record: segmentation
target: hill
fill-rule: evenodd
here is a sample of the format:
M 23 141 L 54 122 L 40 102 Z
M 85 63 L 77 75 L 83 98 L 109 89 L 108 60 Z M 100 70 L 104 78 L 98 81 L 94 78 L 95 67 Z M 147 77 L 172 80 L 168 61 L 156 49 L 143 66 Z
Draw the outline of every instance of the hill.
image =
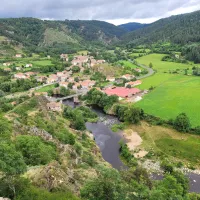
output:
M 165 41 L 183 45 L 188 44 L 192 42 L 199 42 L 200 40 L 200 28 L 199 30 L 200 22 L 200 11 L 196 11 L 196 12 L 174 16 L 172 16 L 168 18 L 161 19 L 144 28 L 131 32 L 123 36 L 123 42 L 124 42 L 135 45 L 142 44 L 147 44 L 154 43 L 160 41 Z
M 7 41 L 13 41 L 18 43 L 22 45 L 32 51 L 40 51 L 38 52 L 46 51 L 50 52 L 47 48 L 51 47 L 51 51 L 58 53 L 72 51 L 75 49 L 80 49 L 90 45 L 106 45 L 118 40 L 120 39 L 118 38 L 127 32 L 121 28 L 109 23 L 101 21 L 94 21 L 96 20 L 89 21 L 75 20 L 55 21 L 51 21 L 43 20 L 32 18 L 10 18 L 8 19 L 0 19 L 0 36 L 5 38 L 6 36 Z
M 149 26 L 149 24 L 143 24 L 135 22 L 129 22 L 131 23 L 122 24 L 117 27 L 119 27 L 124 29 L 125 30 L 130 32 L 133 31 L 143 28 Z

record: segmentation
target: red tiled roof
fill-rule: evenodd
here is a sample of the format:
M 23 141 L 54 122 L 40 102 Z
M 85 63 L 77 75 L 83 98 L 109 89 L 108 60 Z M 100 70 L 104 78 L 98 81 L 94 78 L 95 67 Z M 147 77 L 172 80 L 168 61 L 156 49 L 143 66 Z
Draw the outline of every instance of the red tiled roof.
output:
M 107 95 L 116 95 L 120 97 L 125 98 L 131 95 L 133 95 L 138 93 L 141 91 L 137 88 L 129 88 L 121 87 L 117 87 L 112 89 L 110 88 L 106 89 L 105 92 Z

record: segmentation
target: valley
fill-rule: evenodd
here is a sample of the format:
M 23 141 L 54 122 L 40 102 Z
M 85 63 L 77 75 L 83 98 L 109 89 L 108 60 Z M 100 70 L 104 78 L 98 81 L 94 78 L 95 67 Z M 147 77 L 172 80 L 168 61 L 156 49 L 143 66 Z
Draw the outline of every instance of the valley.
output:
M 94 20 L 74 20 L 54 21 L 31 18 L 10 18 L 0 19 L 0 196 L 15 200 L 50 200 L 54 199 L 61 200 L 133 200 L 172 200 L 176 199 L 185 200 L 194 200 L 199 199 L 200 165 L 200 120 L 199 92 L 200 84 L 200 64 L 198 36 L 194 33 L 199 22 L 188 23 L 199 17 L 200 11 L 186 15 L 168 18 L 149 24 L 141 24 L 133 23 L 116 26 L 106 22 Z M 186 24 L 193 30 L 190 35 L 185 29 Z

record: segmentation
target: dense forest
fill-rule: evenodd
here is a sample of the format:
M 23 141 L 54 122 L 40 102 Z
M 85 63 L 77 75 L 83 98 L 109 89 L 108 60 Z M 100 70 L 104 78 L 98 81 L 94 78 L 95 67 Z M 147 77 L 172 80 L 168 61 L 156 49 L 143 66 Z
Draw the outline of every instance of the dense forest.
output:
M 120 27 L 127 31 L 133 31 L 146 27 L 150 25 L 148 24 L 144 24 L 133 22 L 129 22 L 131 23 L 122 24 L 117 27 Z
M 31 18 L 18 18 L 14 19 L 10 19 L 0 19 L 0 35 L 5 37 L 9 40 L 17 42 L 18 44 L 22 44 L 27 49 L 32 52 L 40 52 L 59 53 L 64 52 L 69 53 L 77 50 L 78 49 L 85 49 L 86 47 L 98 45 L 98 46 L 102 46 L 118 41 L 120 36 L 127 32 L 121 28 L 109 23 L 100 21 L 84 21 L 78 20 L 52 21 L 42 20 Z
M 199 42 L 200 40 L 200 32 L 199 28 L 200 24 L 200 11 L 199 11 L 188 14 L 186 14 L 169 17 L 170 18 L 161 19 L 142 29 L 129 33 L 124 36 L 123 37 L 123 41 L 127 41 L 126 42 L 134 45 L 135 44 L 144 44 L 157 42 L 159 41 L 170 42 L 183 45 L 195 42 Z

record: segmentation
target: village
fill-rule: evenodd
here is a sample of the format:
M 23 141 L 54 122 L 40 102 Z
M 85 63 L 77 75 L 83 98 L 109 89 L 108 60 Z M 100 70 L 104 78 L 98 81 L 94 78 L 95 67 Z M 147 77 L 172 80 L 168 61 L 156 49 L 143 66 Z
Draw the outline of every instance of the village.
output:
M 98 60 L 93 58 L 95 57 L 88 55 L 74 55 L 72 59 L 69 61 L 69 54 L 60 54 L 60 60 L 64 63 L 70 63 L 71 66 L 65 67 L 63 71 L 58 71 L 55 73 L 43 74 L 34 70 L 32 71 L 33 63 L 26 63 L 23 67 L 19 66 L 15 67 L 14 70 L 10 66 L 13 64 L 10 62 L 3 63 L 3 70 L 8 73 L 12 73 L 12 81 L 23 80 L 32 80 L 36 81 L 39 85 L 33 88 L 29 89 L 29 95 L 38 95 L 51 96 L 56 93 L 59 94 L 60 88 L 65 88 L 66 90 L 70 90 L 70 94 L 83 94 L 87 93 L 90 89 L 95 88 L 100 91 L 108 95 L 117 95 L 120 101 L 129 102 L 136 102 L 141 100 L 143 95 L 147 93 L 147 91 L 143 91 L 136 87 L 143 83 L 142 81 L 137 79 L 134 73 L 126 73 L 126 71 L 120 71 L 120 75 L 115 76 L 113 73 L 109 74 L 104 74 L 104 66 L 109 64 L 104 60 Z M 47 107 L 54 111 L 61 111 L 61 105 L 57 102 L 51 102 Z M 134 72 L 141 73 L 141 69 L 139 67 L 134 69 Z M 16 58 L 22 59 L 22 54 L 16 54 Z M 53 93 L 50 95 L 48 93 L 48 91 L 51 87 Z M 51 57 L 47 55 L 47 59 L 51 60 Z M 97 76 L 103 76 L 103 79 L 98 79 L 99 77 Z M 97 78 L 94 78 L 94 73 L 95 75 Z

